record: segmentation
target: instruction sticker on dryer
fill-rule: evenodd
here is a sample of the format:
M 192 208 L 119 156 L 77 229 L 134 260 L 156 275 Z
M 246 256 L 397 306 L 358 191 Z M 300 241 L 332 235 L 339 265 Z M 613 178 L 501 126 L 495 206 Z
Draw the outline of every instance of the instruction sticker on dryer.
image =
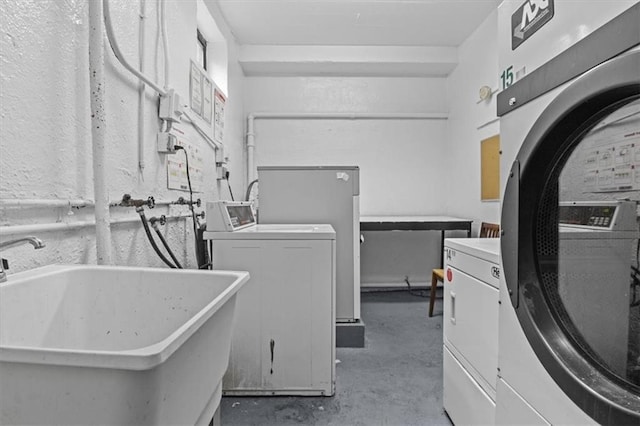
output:
M 511 17 L 511 32 L 512 50 L 514 50 L 523 43 L 543 26 L 553 18 L 554 14 L 554 0 L 526 0 L 516 11 Z

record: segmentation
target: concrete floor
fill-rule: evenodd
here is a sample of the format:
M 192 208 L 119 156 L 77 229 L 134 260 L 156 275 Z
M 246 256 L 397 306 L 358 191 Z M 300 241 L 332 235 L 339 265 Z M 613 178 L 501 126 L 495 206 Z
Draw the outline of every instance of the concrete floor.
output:
M 221 407 L 221 425 L 368 425 L 452 425 L 442 408 L 442 327 L 441 300 L 437 300 L 434 317 L 428 319 L 428 299 L 397 291 L 391 292 L 362 294 L 362 317 L 366 325 L 365 348 L 337 348 L 336 393 L 334 397 L 223 397 Z

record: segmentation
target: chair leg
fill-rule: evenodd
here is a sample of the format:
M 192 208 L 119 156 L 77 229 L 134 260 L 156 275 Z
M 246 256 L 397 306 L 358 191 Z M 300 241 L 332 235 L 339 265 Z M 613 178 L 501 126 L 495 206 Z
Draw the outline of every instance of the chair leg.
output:
M 432 279 L 430 292 L 429 309 L 429 317 L 432 317 L 433 313 L 434 304 L 436 296 L 436 290 L 438 281 L 437 277 L 435 273 L 432 273 Z

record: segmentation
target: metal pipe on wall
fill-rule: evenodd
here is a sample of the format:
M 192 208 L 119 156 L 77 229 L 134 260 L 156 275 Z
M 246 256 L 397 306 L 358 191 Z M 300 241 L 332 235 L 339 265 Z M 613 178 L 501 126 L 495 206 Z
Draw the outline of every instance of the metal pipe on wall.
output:
M 350 120 L 444 120 L 448 119 L 448 113 L 381 113 L 345 112 L 325 113 L 321 112 L 309 113 L 305 113 L 285 112 L 281 113 L 273 112 L 258 112 L 248 114 L 247 119 L 247 182 L 249 183 L 256 179 L 254 172 L 255 166 L 255 142 L 254 121 L 257 119 L 327 119 Z
M 75 199 L 63 200 L 41 199 L 0 199 L 0 208 L 65 208 L 63 207 L 76 208 L 93 207 L 95 203 L 89 200 Z
M 66 207 L 71 208 L 77 208 L 94 207 L 95 205 L 94 201 L 90 200 L 75 199 L 64 200 L 42 199 L 0 199 L 0 208 L 62 208 Z M 164 200 L 157 201 L 153 201 L 155 206 L 183 205 L 176 201 Z M 121 207 L 119 202 L 113 202 L 108 205 L 111 207 Z
M 89 69 L 91 120 L 92 153 L 93 161 L 93 180 L 95 203 L 95 214 L 97 263 L 101 265 L 112 265 L 111 250 L 111 237 L 109 203 L 107 187 L 107 162 L 105 137 L 106 133 L 104 57 L 104 51 L 102 25 L 103 19 L 102 1 L 98 0 L 89 2 Z
M 0 236 L 17 235 L 23 234 L 47 232 L 66 231 L 84 228 L 97 225 L 95 221 L 76 221 L 78 222 L 60 223 L 47 223 L 26 225 L 10 226 L 4 226 L 0 227 Z M 140 220 L 139 216 L 129 217 L 114 219 L 110 220 L 111 225 L 125 224 L 130 223 L 138 223 Z M 191 213 L 182 213 L 184 214 L 176 215 L 166 216 L 166 220 L 173 220 L 191 218 Z

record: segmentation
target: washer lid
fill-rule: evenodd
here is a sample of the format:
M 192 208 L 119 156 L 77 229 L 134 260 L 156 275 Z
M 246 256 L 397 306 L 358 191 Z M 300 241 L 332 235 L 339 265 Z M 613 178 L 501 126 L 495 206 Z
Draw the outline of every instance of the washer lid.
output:
M 258 224 L 233 232 L 203 232 L 204 239 L 211 240 L 240 240 L 238 239 L 247 240 L 335 240 L 336 236 L 334 228 L 330 225 L 326 224 Z
M 446 238 L 444 244 L 445 248 L 450 248 L 496 264 L 500 264 L 500 242 L 499 238 Z

